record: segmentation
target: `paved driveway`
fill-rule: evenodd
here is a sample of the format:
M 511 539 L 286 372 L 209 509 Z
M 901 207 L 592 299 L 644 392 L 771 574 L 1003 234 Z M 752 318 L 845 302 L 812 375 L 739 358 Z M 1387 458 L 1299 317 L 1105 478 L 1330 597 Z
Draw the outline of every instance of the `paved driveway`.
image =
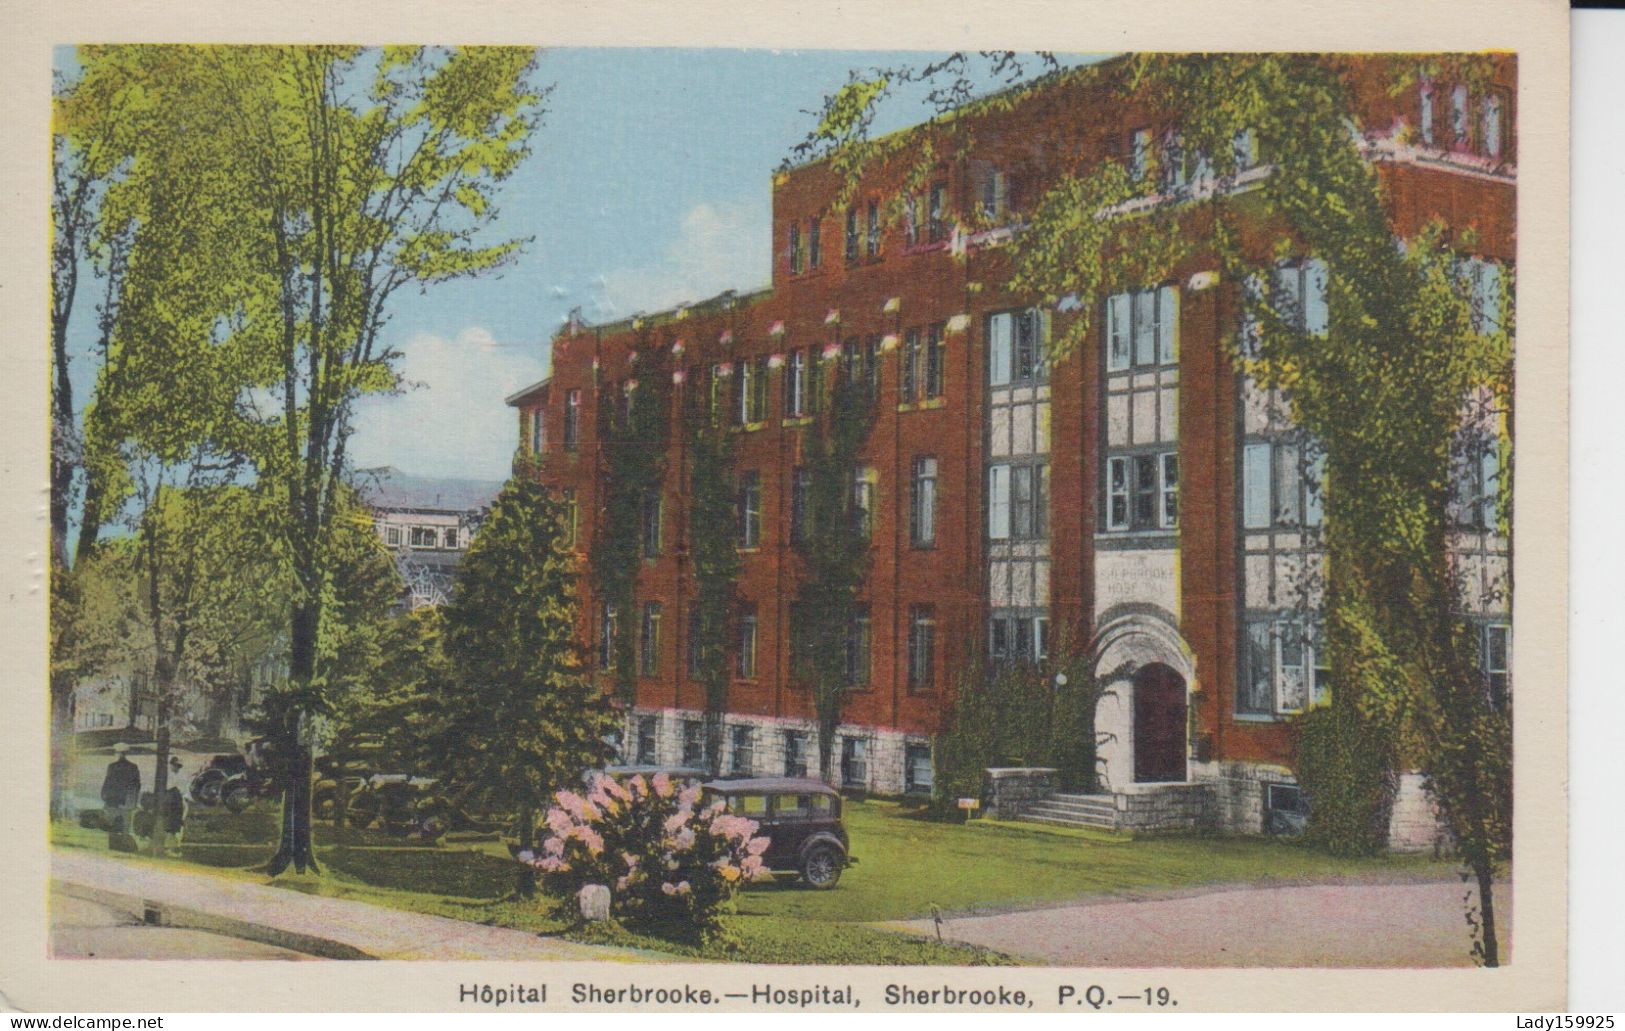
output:
M 1296 967 L 1415 967 L 1471 965 L 1469 932 L 1462 908 L 1466 885 L 1454 881 L 1398 884 L 1345 884 L 1221 890 L 1135 901 L 1109 900 L 1031 911 L 943 919 L 942 936 L 1056 965 L 1115 967 Z M 936 934 L 931 919 L 889 925 L 920 934 Z M 1497 913 L 1510 913 L 1511 888 L 1497 885 Z M 1505 916 L 1498 919 L 1504 960 L 1509 953 Z

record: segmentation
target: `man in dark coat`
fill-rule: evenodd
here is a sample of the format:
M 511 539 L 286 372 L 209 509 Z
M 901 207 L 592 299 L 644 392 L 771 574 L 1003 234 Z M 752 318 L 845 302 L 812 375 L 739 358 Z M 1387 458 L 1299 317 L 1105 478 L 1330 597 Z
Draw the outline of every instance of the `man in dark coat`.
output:
M 139 803 L 141 788 L 141 775 L 136 765 L 127 758 L 129 744 L 120 742 L 114 745 L 115 760 L 108 765 L 101 791 L 105 820 L 109 833 L 109 848 L 118 847 L 121 838 L 127 838 L 129 816 Z

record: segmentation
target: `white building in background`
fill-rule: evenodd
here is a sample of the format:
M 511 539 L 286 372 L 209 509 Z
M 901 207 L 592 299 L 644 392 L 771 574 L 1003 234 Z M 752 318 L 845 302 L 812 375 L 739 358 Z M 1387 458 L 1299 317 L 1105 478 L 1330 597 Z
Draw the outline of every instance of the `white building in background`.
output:
M 373 513 L 375 530 L 393 555 L 405 585 L 402 606 L 410 609 L 441 605 L 450 600 L 460 561 L 501 486 L 500 482 L 457 478 L 429 478 L 410 475 L 390 466 L 360 472 L 360 492 Z

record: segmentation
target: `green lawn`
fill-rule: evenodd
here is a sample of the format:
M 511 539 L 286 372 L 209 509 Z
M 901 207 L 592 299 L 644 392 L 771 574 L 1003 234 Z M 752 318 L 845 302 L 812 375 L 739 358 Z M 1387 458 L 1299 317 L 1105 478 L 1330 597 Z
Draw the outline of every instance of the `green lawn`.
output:
M 922 820 L 913 809 L 886 802 L 852 802 L 845 811 L 856 863 L 833 891 L 808 891 L 791 882 L 755 885 L 740 896 L 724 940 L 697 948 L 615 928 L 571 929 L 543 903 L 511 901 L 514 867 L 501 841 L 450 841 L 437 846 L 415 846 L 378 833 L 346 834 L 341 844 L 328 826 L 317 827 L 318 858 L 327 868 L 322 876 L 284 874 L 270 882 L 275 886 L 507 927 L 653 949 L 691 958 L 786 963 L 972 964 L 1010 962 L 1007 957 L 970 947 L 905 936 L 867 925 L 931 914 L 1042 906 L 1104 894 L 1135 894 L 1213 884 L 1310 882 L 1340 879 L 1438 879 L 1453 876 L 1452 865 L 1420 857 L 1336 859 L 1290 843 L 1258 838 L 1207 836 L 1138 838 L 994 821 L 946 824 Z M 178 857 L 158 861 L 208 869 L 219 875 L 264 881 L 256 867 L 266 861 L 276 829 L 271 813 L 253 811 L 237 816 L 211 812 L 190 823 Z M 53 837 L 59 847 L 105 848 L 105 834 L 59 825 Z

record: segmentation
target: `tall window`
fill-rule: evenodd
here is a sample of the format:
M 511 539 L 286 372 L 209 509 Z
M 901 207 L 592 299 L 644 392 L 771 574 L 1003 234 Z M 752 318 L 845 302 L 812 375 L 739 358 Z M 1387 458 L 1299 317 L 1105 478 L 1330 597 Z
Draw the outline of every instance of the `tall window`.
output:
M 654 764 L 657 760 L 657 718 L 653 716 L 642 716 L 637 719 L 636 750 L 636 762 L 645 765 Z
M 753 748 L 754 728 L 744 724 L 734 725 L 731 731 L 731 741 L 730 772 L 741 775 L 748 775 L 754 768 L 753 757 Z
M 646 491 L 641 501 L 640 509 L 641 523 L 641 547 L 644 558 L 655 558 L 661 553 L 662 543 L 662 496 L 658 489 Z
M 564 527 L 567 545 L 572 548 L 577 544 L 578 506 L 574 488 L 565 488 L 562 492 L 564 507 Z
M 865 738 L 846 737 L 842 738 L 841 764 L 841 779 L 843 787 L 861 789 L 866 787 L 868 779 L 867 774 L 868 742 Z
M 1009 197 L 1009 187 L 1007 174 L 1001 169 L 988 168 L 980 180 L 980 211 L 982 218 L 990 222 L 996 222 L 1006 216 Z
M 923 394 L 926 399 L 933 399 L 943 397 L 945 390 L 945 374 L 946 358 L 944 349 L 945 325 L 940 323 L 927 327 L 925 332 L 924 357 L 924 373 Z
M 790 491 L 791 513 L 791 522 L 790 531 L 792 544 L 801 545 L 806 543 L 809 531 L 809 501 L 811 480 L 809 469 L 798 466 L 792 469 Z
M 1502 102 L 1499 94 L 1491 92 L 1482 100 L 1480 144 L 1482 152 L 1488 157 L 1499 158 L 1502 152 L 1504 123 L 1502 113 Z
M 790 270 L 793 275 L 802 272 L 802 252 L 801 235 L 799 224 L 793 223 L 789 226 L 789 240 L 788 245 Z
M 848 626 L 844 647 L 845 673 L 846 685 L 855 688 L 863 688 L 868 686 L 870 679 L 871 657 L 871 621 L 868 605 L 860 605 L 856 609 Z
M 1106 302 L 1107 371 L 1118 371 L 1130 368 L 1175 364 L 1178 353 L 1178 291 L 1169 285 L 1111 295 Z
M 1130 156 L 1130 175 L 1136 183 L 1143 181 L 1149 171 L 1152 134 L 1150 128 L 1140 128 L 1133 131 Z
M 867 467 L 859 467 L 853 471 L 851 482 L 851 509 L 853 532 L 867 540 L 872 534 L 875 508 L 876 473 L 874 469 Z
M 766 356 L 762 356 L 744 366 L 751 370 L 746 398 L 746 422 L 754 424 L 765 421 L 768 413 L 768 400 L 770 359 Z
M 758 619 L 755 605 L 747 603 L 740 607 L 737 628 L 736 673 L 739 678 L 745 679 L 754 678 L 757 672 Z
M 935 523 L 937 488 L 937 460 L 933 455 L 914 458 L 910 513 L 910 539 L 913 547 L 929 547 L 935 544 Z
M 989 381 L 991 386 L 1022 385 L 1047 381 L 1046 345 L 1048 337 L 1048 311 L 1037 308 L 1000 313 L 988 318 Z
M 706 744 L 703 721 L 698 720 L 682 720 L 682 761 L 684 766 L 693 767 L 703 767 L 706 763 Z
M 761 545 L 761 490 L 759 473 L 753 470 L 740 473 L 738 492 L 739 544 L 741 548 L 755 548 Z
M 845 219 L 844 256 L 847 263 L 855 263 L 859 257 L 859 213 L 855 207 L 847 209 Z
M 1298 331 L 1313 337 L 1325 337 L 1329 330 L 1328 269 L 1323 259 L 1311 258 L 1284 264 L 1276 269 L 1274 306 Z
M 1318 653 L 1317 636 L 1298 619 L 1259 614 L 1245 619 L 1241 677 L 1237 687 L 1236 712 L 1242 715 L 1273 716 L 1300 712 L 1311 705 L 1325 701 L 1329 693 L 1328 670 Z
M 530 449 L 533 454 L 542 454 L 545 450 L 545 410 L 541 408 L 535 408 L 530 411 Z
M 646 677 L 653 677 L 659 675 L 660 631 L 663 607 L 657 602 L 647 602 L 643 607 L 639 643 L 639 674 Z
M 1324 455 L 1314 448 L 1307 456 L 1298 443 L 1292 441 L 1248 442 L 1243 449 L 1243 469 L 1242 512 L 1244 529 L 1264 529 L 1273 526 L 1319 526 L 1323 521 Z
M 804 731 L 786 730 L 783 734 L 784 774 L 790 777 L 806 777 L 808 773 L 808 761 L 807 735 Z
M 909 690 L 921 692 L 933 690 L 935 684 L 934 655 L 935 631 L 936 627 L 933 607 L 925 605 L 912 605 L 909 610 L 909 623 L 907 665 Z
M 601 670 L 609 670 L 613 668 L 615 660 L 615 645 L 617 633 L 618 615 L 616 608 L 606 601 L 600 605 L 599 616 L 598 665 Z
M 1457 274 L 1468 290 L 1473 331 L 1483 334 L 1499 333 L 1502 328 L 1502 269 L 1498 262 L 1478 257 L 1463 257 L 1456 262 Z
M 1049 481 L 1049 468 L 1046 462 L 1012 464 L 997 464 L 989 467 L 988 490 L 988 537 L 993 540 L 1042 538 L 1047 537 Z
M 1510 678 L 1510 625 L 1498 624 L 1486 624 L 1483 628 L 1483 649 L 1482 664 L 1489 703 L 1497 711 L 1505 711 L 1509 700 Z
M 1419 113 L 1419 134 L 1423 143 L 1429 146 L 1434 145 L 1436 140 L 1435 119 L 1435 96 L 1432 84 L 1424 81 L 1420 88 L 1419 97 L 1420 106 Z
M 1469 90 L 1465 84 L 1456 84 L 1451 91 L 1451 129 L 1453 146 L 1459 149 L 1468 147 L 1470 140 Z
M 867 257 L 872 258 L 877 257 L 879 252 L 880 231 L 879 204 L 877 200 L 872 199 L 867 202 L 865 245 Z
M 1453 489 L 1452 520 L 1456 525 L 1472 529 L 1494 531 L 1500 529 L 1500 501 L 1501 455 L 1499 441 L 1492 434 L 1463 434 L 1452 457 L 1452 485 Z
M 735 362 L 735 393 L 734 397 L 735 419 L 738 425 L 746 425 L 754 421 L 752 417 L 753 397 L 756 378 L 754 363 L 747 358 Z
M 567 392 L 566 401 L 564 429 L 564 447 L 568 450 L 576 450 L 579 444 L 579 433 L 581 392 L 578 388 Z
M 808 229 L 808 256 L 810 269 L 817 269 L 821 263 L 821 220 L 815 217 L 809 220 Z
M 937 182 L 930 187 L 928 212 L 927 235 L 929 242 L 939 242 L 947 239 L 948 233 L 947 202 L 947 182 Z
M 933 769 L 930 746 L 922 743 L 905 745 L 905 792 L 929 794 L 933 788 Z
M 899 393 L 901 403 L 910 403 L 914 401 L 922 372 L 923 360 L 921 331 L 917 328 L 909 328 L 905 334 L 899 373 Z
M 795 418 L 803 416 L 807 413 L 807 356 L 804 350 L 795 350 L 789 354 L 786 367 L 787 371 L 784 380 L 785 394 L 784 405 L 786 418 Z
M 702 674 L 701 655 L 705 644 L 703 640 L 700 613 L 696 607 L 688 610 L 686 651 L 688 675 L 694 679 Z

